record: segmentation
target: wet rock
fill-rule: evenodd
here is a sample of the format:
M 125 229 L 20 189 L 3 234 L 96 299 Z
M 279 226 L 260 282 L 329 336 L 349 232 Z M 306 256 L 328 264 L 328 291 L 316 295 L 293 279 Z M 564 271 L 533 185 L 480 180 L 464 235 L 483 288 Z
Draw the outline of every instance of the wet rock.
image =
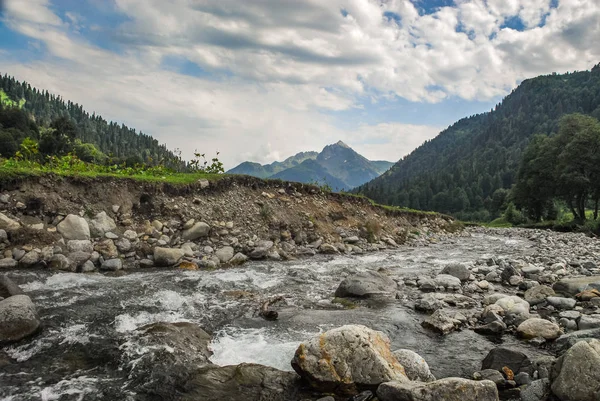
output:
M 590 289 L 595 289 L 600 290 L 600 276 L 586 276 L 588 277 L 570 278 L 562 279 L 555 283 L 553 286 L 554 291 L 558 294 L 569 297 L 572 297 L 581 292 Z
M 516 374 L 523 372 L 530 374 L 533 374 L 533 367 L 532 362 L 524 353 L 503 347 L 498 347 L 491 350 L 482 362 L 482 370 L 488 369 L 492 369 L 497 371 L 501 371 L 503 367 L 507 366 Z
M 450 264 L 445 267 L 441 272 L 441 274 L 445 274 L 453 276 L 457 278 L 461 281 L 467 281 L 471 274 L 470 270 L 462 264 Z
M 4 214 L 0 212 L 0 229 L 2 229 L 6 231 L 12 231 L 16 230 L 20 228 L 20 224 L 16 221 L 8 217 Z
M 117 227 L 115 222 L 112 218 L 107 215 L 105 211 L 102 211 L 95 216 L 89 223 L 89 229 L 91 236 L 96 237 L 103 237 L 106 233 L 115 231 Z
M 198 222 L 188 229 L 187 229 L 182 232 L 182 239 L 185 241 L 193 241 L 198 239 L 203 238 L 208 236 L 210 232 L 210 226 L 203 222 Z
M 34 305 L 29 297 L 25 295 L 14 295 L 0 301 L 0 344 L 18 341 L 35 333 L 41 325 Z
M 576 300 L 572 298 L 554 297 L 547 297 L 546 300 L 547 303 L 558 309 L 565 310 L 569 310 L 574 308 L 576 304 Z
M 521 372 L 517 374 L 516 374 L 514 378 L 514 380 L 518 386 L 526 385 L 531 383 L 531 379 L 529 374 L 525 372 Z
M 104 261 L 101 265 L 101 270 L 114 271 L 121 270 L 123 267 L 123 263 L 121 259 L 117 258 L 113 259 L 109 259 Z
M 4 275 L 0 275 L 0 297 L 5 298 L 16 295 L 21 295 L 24 293 L 19 286 L 11 280 L 8 276 Z
M 531 339 L 539 337 L 549 340 L 558 338 L 562 333 L 558 325 L 547 320 L 539 318 L 529 318 L 517 327 L 517 334 L 526 339 Z
M 494 321 L 484 325 L 475 327 L 474 330 L 476 333 L 486 335 L 499 335 L 503 334 L 507 327 L 505 323 L 501 321 Z
M 592 340 L 588 342 L 580 342 L 574 345 L 561 357 L 558 360 L 554 367 L 554 375 L 555 379 L 551 386 L 552 391 L 561 401 L 597 401 L 600 397 L 600 361 L 600 341 L 596 340 Z
M 184 255 L 184 251 L 176 248 L 172 248 L 154 247 L 154 265 L 161 267 L 167 267 L 175 265 Z
M 405 382 L 391 381 L 380 385 L 377 390 L 377 396 L 382 401 L 438 401 L 442 400 L 447 401 L 498 401 L 498 392 L 496 386 L 493 382 L 488 380 L 478 381 L 469 380 L 461 378 L 445 378 L 428 383 L 414 382 Z
M 0 259 L 0 269 L 5 268 L 13 268 L 17 267 L 18 263 L 18 261 L 12 258 L 2 258 L 4 259 Z
M 421 324 L 425 328 L 432 330 L 440 334 L 445 335 L 455 330 L 459 326 L 461 325 L 461 322 L 450 315 L 450 313 L 442 309 L 438 309 L 431 315 L 426 318 Z
M 234 254 L 234 248 L 230 246 L 226 246 L 219 249 L 215 252 L 215 254 L 219 259 L 221 263 L 226 263 L 230 261 L 233 258 Z
M 387 276 L 373 271 L 365 271 L 348 277 L 341 282 L 335 293 L 335 297 L 353 297 L 362 298 L 385 297 L 394 297 L 397 289 L 397 283 Z
M 65 240 L 90 240 L 90 229 L 87 221 L 83 218 L 76 215 L 70 214 L 57 225 L 57 231 L 62 235 Z
M 292 361 L 292 366 L 297 373 L 319 390 L 326 391 L 355 392 L 356 386 L 365 385 L 374 386 L 389 380 L 408 381 L 404 369 L 391 352 L 389 340 L 385 334 L 360 325 L 349 325 L 333 329 L 302 343 L 298 348 Z
M 412 381 L 430 382 L 436 380 L 431 372 L 427 363 L 420 355 L 413 351 L 406 349 L 400 349 L 393 352 L 393 354 L 401 365 L 404 367 L 406 376 Z
M 527 290 L 524 295 L 524 299 L 531 305 L 536 305 L 541 303 L 545 301 L 547 297 L 554 296 L 555 292 L 551 287 L 544 285 L 538 285 L 540 286 L 535 286 Z
M 495 383 L 499 387 L 505 385 L 505 379 L 503 375 L 500 371 L 492 369 L 486 369 L 481 371 L 473 373 L 473 380 L 489 380 Z
M 521 401 L 543 401 L 547 400 L 550 393 L 550 386 L 549 379 L 545 378 L 545 379 L 536 380 L 532 382 L 526 386 L 521 390 Z
M 229 263 L 232 265 L 241 265 L 245 263 L 248 259 L 248 257 L 242 253 L 237 252 L 229 261 Z

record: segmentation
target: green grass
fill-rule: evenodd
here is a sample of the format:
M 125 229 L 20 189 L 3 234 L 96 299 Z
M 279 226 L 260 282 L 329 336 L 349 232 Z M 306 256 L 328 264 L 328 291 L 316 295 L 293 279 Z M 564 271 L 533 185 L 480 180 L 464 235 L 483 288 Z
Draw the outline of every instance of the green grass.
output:
M 513 227 L 513 224 L 509 222 L 503 217 L 500 217 L 490 222 L 482 223 L 479 224 L 485 227 L 494 228 L 508 228 Z

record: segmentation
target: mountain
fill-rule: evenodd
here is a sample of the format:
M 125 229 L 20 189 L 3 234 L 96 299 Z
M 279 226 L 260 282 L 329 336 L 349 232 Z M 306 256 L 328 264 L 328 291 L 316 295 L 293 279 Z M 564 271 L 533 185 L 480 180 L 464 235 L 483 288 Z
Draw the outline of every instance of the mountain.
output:
M 284 160 L 283 162 L 274 162 L 270 164 L 264 165 L 252 162 L 244 162 L 227 172 L 230 174 L 242 174 L 254 176 L 261 178 L 267 178 L 284 170 L 298 165 L 306 160 L 315 160 L 319 152 L 312 152 L 301 152 Z
M 600 63 L 590 71 L 545 75 L 524 81 L 491 111 L 462 119 L 443 131 L 435 138 L 426 142 L 401 160 L 381 176 L 359 187 L 356 191 L 385 204 L 450 213 L 461 219 L 483 221 L 497 217 L 507 205 L 509 190 L 514 183 L 523 151 L 534 134 L 550 135 L 557 131 L 558 121 L 563 114 L 580 113 L 600 118 Z
M 356 152 L 343 142 L 340 141 L 334 144 L 326 146 L 320 153 L 314 152 L 303 152 L 289 158 L 282 162 L 276 162 L 266 165 L 261 165 L 257 163 L 245 162 L 226 172 L 233 174 L 245 174 L 265 178 L 271 178 L 308 183 L 327 184 L 334 190 L 338 191 L 351 189 L 368 181 L 380 175 L 394 163 L 383 161 L 370 161 Z
M 66 117 L 77 126 L 75 138 L 94 145 L 102 152 L 113 157 L 116 162 L 123 161 L 127 159 L 152 164 L 162 161 L 171 167 L 181 167 L 181 162 L 177 156 L 154 138 L 125 125 L 107 121 L 97 114 L 85 111 L 81 105 L 68 101 L 63 100 L 60 96 L 51 94 L 46 90 L 41 90 L 33 87 L 26 82 L 20 82 L 8 75 L 0 76 L 0 104 L 4 107 L 18 107 L 32 118 L 39 127 L 48 127 L 54 121 L 62 117 Z M 15 139 L 18 145 L 22 139 L 18 135 Z

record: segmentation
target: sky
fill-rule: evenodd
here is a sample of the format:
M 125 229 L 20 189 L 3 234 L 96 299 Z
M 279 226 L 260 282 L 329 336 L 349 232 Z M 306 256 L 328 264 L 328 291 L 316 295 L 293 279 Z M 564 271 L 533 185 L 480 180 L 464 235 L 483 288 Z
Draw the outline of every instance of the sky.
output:
M 522 80 L 546 73 L 587 70 L 600 61 L 600 0 L 133 0 L 0 0 L 0 71 L 83 105 L 85 109 L 150 134 L 188 160 L 196 150 L 211 156 L 218 151 L 227 169 L 247 160 L 264 163 L 281 160 L 300 151 L 317 150 L 340 139 L 369 159 L 396 161 L 460 118 L 490 110 Z

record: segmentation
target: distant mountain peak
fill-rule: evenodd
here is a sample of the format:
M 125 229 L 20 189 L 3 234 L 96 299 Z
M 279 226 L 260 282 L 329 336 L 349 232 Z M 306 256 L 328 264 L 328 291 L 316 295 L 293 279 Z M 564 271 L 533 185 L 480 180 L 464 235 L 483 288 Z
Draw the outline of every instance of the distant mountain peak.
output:
M 335 145 L 346 148 L 350 149 L 350 147 L 342 141 L 340 139 L 339 141 L 335 143 Z

